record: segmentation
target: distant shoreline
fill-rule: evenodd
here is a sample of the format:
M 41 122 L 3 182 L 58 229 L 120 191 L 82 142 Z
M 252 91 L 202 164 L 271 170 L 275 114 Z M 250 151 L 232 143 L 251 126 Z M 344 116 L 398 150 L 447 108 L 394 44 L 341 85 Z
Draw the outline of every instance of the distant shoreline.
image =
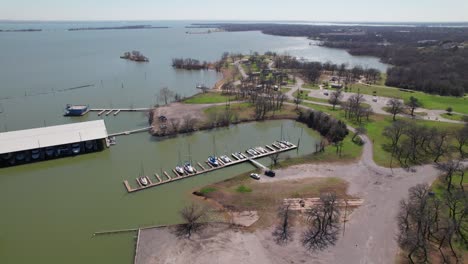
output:
M 93 27 L 75 28 L 71 28 L 67 30 L 70 31 L 79 31 L 98 30 L 118 30 L 125 29 L 123 30 L 142 29 L 167 29 L 170 27 L 164 26 L 159 26 L 141 25 L 137 25 L 135 26 L 130 26 L 110 27 Z
M 18 29 L 2 30 L 0 28 L 0 32 L 39 32 L 43 30 L 41 29 Z

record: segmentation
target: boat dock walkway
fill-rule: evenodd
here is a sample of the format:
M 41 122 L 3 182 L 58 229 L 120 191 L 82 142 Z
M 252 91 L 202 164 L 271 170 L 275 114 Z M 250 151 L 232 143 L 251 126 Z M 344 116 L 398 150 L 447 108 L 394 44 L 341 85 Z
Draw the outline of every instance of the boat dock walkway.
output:
M 262 164 L 252 159 L 249 159 L 250 162 L 257 167 L 263 170 L 268 170 L 268 168 Z
M 116 109 L 104 108 L 96 109 L 89 109 L 88 112 L 98 112 L 98 116 L 104 115 L 107 116 L 113 113 L 114 116 L 118 115 L 121 112 L 146 112 L 152 110 L 152 108 L 118 108 Z
M 127 180 L 124 181 L 124 185 L 129 194 L 131 193 L 151 188 L 157 186 L 176 181 L 185 179 L 190 177 L 197 176 L 202 174 L 245 162 L 251 162 L 258 166 L 260 165 L 261 168 L 266 168 L 265 166 L 253 160 L 259 158 L 266 157 L 273 154 L 289 151 L 297 148 L 297 146 L 290 143 L 289 146 L 280 147 L 278 144 L 273 144 L 272 146 L 266 145 L 266 153 L 256 155 L 241 159 L 236 157 L 232 155 L 233 160 L 231 162 L 225 163 L 218 158 L 219 166 L 215 167 L 205 160 L 207 167 L 202 165 L 200 162 L 193 163 L 198 165 L 197 171 L 192 174 L 185 173 L 184 175 L 180 175 L 172 169 L 172 177 L 166 171 L 162 172 L 167 179 L 163 179 L 156 173 L 150 176 L 145 176 L 148 181 L 148 185 L 143 186 L 138 179 L 136 179 L 137 187 L 133 188 Z
M 152 129 L 153 127 L 154 126 L 149 126 L 144 128 L 132 130 L 126 131 L 110 134 L 107 136 L 112 137 L 117 136 L 128 135 L 136 133 L 148 131 Z

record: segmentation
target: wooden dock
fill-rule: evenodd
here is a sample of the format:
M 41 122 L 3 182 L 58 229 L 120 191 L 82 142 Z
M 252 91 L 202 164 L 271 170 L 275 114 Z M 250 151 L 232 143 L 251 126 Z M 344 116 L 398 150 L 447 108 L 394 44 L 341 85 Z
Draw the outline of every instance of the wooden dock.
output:
M 144 128 L 132 130 L 126 131 L 111 134 L 107 135 L 110 137 L 117 136 L 128 135 L 141 132 L 152 130 L 153 126 L 149 126 Z
M 119 108 L 115 109 L 107 108 L 101 108 L 99 109 L 90 109 L 85 113 L 92 112 L 98 112 L 98 116 L 100 116 L 104 114 L 105 116 L 109 116 L 112 112 L 114 116 L 118 115 L 121 112 L 146 112 L 152 110 L 152 108 Z
M 197 164 L 202 169 L 196 173 L 190 174 L 178 175 L 177 172 L 175 177 L 170 177 L 168 173 L 164 171 L 163 175 L 168 178 L 164 180 L 157 174 L 154 174 L 156 180 L 151 180 L 150 177 L 146 176 L 150 183 L 146 186 L 141 185 L 137 178 L 137 188 L 132 188 L 127 180 L 124 181 L 124 185 L 127 191 L 131 193 L 151 188 L 157 186 L 176 181 L 185 179 L 190 177 L 197 176 L 209 172 L 215 171 L 220 169 L 238 164 L 245 162 L 250 162 L 259 164 L 258 162 L 254 162 L 253 159 L 262 158 L 277 153 L 289 151 L 297 148 L 297 145 L 292 144 L 284 148 L 276 149 L 266 145 L 267 153 L 265 153 L 241 159 L 234 157 L 231 162 L 225 163 L 218 159 L 219 166 L 215 167 L 210 164 L 209 162 L 205 161 L 208 167 L 205 167 L 199 162 L 193 164 Z

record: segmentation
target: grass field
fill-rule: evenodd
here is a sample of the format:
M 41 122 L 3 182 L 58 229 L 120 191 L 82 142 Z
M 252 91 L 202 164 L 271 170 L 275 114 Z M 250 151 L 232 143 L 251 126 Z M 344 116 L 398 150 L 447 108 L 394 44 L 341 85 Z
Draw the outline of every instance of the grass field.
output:
M 305 89 L 309 89 L 318 90 L 319 88 L 319 86 L 315 84 L 309 83 L 307 83 L 303 85 L 302 88 Z
M 302 91 L 302 93 L 299 98 L 301 98 L 301 99 L 315 102 L 328 103 L 329 103 L 327 99 L 326 99 L 311 97 L 308 96 L 308 91 L 306 90 L 304 91 Z M 297 91 L 293 93 L 293 97 L 294 95 L 295 99 L 299 91 Z
M 386 137 L 382 136 L 385 127 L 390 126 L 393 122 L 391 116 L 377 115 L 373 115 L 370 120 L 363 123 L 369 137 L 373 142 L 373 154 L 374 160 L 378 165 L 386 167 L 390 166 L 391 153 L 385 150 L 383 147 L 391 142 Z M 344 111 L 338 109 L 334 110 L 330 107 L 312 104 L 305 103 L 302 105 L 305 105 L 319 111 L 325 112 L 338 119 L 342 120 L 349 125 L 355 127 L 359 125 L 354 121 L 345 119 L 344 115 Z M 462 125 L 458 124 L 446 123 L 437 121 L 421 120 L 414 120 L 414 122 L 431 127 L 451 129 L 462 127 Z M 397 162 L 393 161 L 392 167 L 399 166 Z
M 468 114 L 468 99 L 466 96 L 462 98 L 461 97 L 443 96 L 433 95 L 421 92 L 413 91 L 403 90 L 396 88 L 384 86 L 373 85 L 369 86 L 361 84 L 352 84 L 348 92 L 358 93 L 358 88 L 361 93 L 366 94 L 373 95 L 375 90 L 377 96 L 379 96 L 404 99 L 404 101 L 408 101 L 411 96 L 415 97 L 422 103 L 422 107 L 428 109 L 432 109 L 445 110 L 447 107 L 452 106 L 454 112 L 456 112 Z
M 210 92 L 206 93 L 201 93 L 186 99 L 182 102 L 192 104 L 202 104 L 221 103 L 226 102 L 230 97 L 231 101 L 235 99 L 233 96 L 226 96 L 216 92 Z
M 463 121 L 463 117 L 464 117 L 463 115 L 455 114 L 451 113 L 453 114 L 444 113 L 446 114 L 441 114 L 442 117 L 448 119 L 458 121 Z

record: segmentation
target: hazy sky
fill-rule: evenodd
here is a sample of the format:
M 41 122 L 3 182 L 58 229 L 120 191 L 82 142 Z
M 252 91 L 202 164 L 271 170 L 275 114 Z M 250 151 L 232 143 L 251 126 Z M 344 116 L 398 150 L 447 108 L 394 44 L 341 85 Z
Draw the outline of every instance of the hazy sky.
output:
M 195 0 L 191 1 L 173 0 L 0 0 L 0 19 L 23 20 L 172 20 L 277 20 L 337 21 L 377 21 L 381 22 L 396 21 L 414 22 L 421 21 L 468 21 L 468 0 L 230 0 Z

